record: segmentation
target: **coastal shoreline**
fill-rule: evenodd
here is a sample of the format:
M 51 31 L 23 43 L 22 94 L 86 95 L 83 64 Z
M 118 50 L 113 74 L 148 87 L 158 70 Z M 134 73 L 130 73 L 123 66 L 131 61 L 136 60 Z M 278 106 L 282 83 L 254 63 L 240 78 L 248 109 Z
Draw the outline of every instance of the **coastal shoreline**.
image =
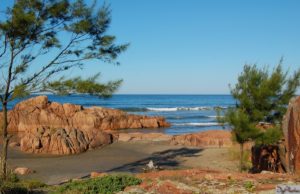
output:
M 10 148 L 9 153 L 9 166 L 13 169 L 17 167 L 26 167 L 36 172 L 20 177 L 27 179 L 37 179 L 49 184 L 58 184 L 71 179 L 76 179 L 89 176 L 91 172 L 114 172 L 137 173 L 143 172 L 143 169 L 149 161 L 152 161 L 164 169 L 186 169 L 198 167 L 221 170 L 237 171 L 237 164 L 228 157 L 228 148 L 224 147 L 219 148 L 218 145 L 211 147 L 200 147 L 180 145 L 171 145 L 170 141 L 160 140 L 153 141 L 149 139 L 143 139 L 141 140 L 134 140 L 125 142 L 118 141 L 100 148 L 88 151 L 83 153 L 63 156 L 40 154 L 30 154 L 21 152 L 18 148 Z

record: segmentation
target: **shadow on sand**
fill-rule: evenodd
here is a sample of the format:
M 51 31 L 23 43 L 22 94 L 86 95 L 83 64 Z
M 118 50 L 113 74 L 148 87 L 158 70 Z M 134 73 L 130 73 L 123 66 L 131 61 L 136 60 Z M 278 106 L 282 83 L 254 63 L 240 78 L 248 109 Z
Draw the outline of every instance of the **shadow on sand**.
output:
M 183 148 L 179 148 L 181 149 L 170 149 L 165 151 L 153 153 L 151 156 L 143 159 L 117 167 L 109 170 L 106 172 L 114 172 L 112 171 L 121 172 L 131 172 L 133 173 L 142 172 L 146 165 L 146 163 L 147 165 L 151 159 L 155 164 L 164 169 L 170 169 L 178 167 L 180 164 L 177 157 L 192 157 L 199 153 L 203 151 L 203 149 Z

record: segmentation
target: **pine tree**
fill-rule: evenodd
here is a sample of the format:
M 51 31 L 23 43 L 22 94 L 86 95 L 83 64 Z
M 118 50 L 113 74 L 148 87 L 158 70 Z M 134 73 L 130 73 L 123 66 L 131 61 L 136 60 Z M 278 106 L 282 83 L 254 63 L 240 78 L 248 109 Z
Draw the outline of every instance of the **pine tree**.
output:
M 74 78 L 69 78 L 65 72 L 76 67 L 82 68 L 88 61 L 99 61 L 117 64 L 116 58 L 127 48 L 128 44 L 117 45 L 115 36 L 106 34 L 111 22 L 111 11 L 108 5 L 104 5 L 98 9 L 95 2 L 89 6 L 82 0 L 53 0 L 49 1 L 39 0 L 17 0 L 12 6 L 7 8 L 5 15 L 0 21 L 0 65 L 2 73 L 2 81 L 0 84 L 0 99 L 2 106 L 2 111 L 3 121 L 2 132 L 3 146 L 1 158 L 1 175 L 6 179 L 7 163 L 7 146 L 10 138 L 7 130 L 8 124 L 7 111 L 7 106 L 13 99 L 23 97 L 33 92 L 48 90 L 55 92 L 62 93 L 77 92 L 108 96 L 117 89 L 121 82 L 120 80 L 103 84 L 97 82 L 98 74 L 90 79 Z M 56 80 L 56 78 L 65 74 L 63 78 Z
M 283 116 L 286 111 L 289 100 L 294 96 L 300 84 L 300 69 L 291 76 L 282 70 L 282 59 L 272 72 L 269 72 L 267 68 L 260 69 L 255 65 L 245 65 L 243 72 L 239 75 L 238 80 L 234 88 L 231 88 L 231 93 L 236 101 L 236 107 L 226 111 L 224 118 L 219 119 L 220 122 L 227 123 L 231 126 L 234 139 L 240 144 L 240 171 L 243 167 L 243 146 L 246 141 L 253 140 L 260 144 L 274 144 L 280 139 L 282 134 L 281 127 L 281 121 Z M 268 129 L 264 132 L 256 128 L 256 127 L 259 122 L 266 122 L 271 123 L 274 127 Z
M 231 88 L 231 93 L 233 97 L 237 100 L 237 108 L 243 109 L 248 116 L 251 122 L 261 122 L 280 123 L 282 118 L 286 111 L 287 105 L 289 101 L 295 94 L 300 84 L 300 69 L 293 74 L 293 75 L 289 77 L 289 71 L 284 72 L 282 68 L 282 58 L 278 65 L 270 73 L 267 67 L 260 69 L 255 65 L 245 65 L 242 74 L 239 75 L 238 80 L 234 88 Z

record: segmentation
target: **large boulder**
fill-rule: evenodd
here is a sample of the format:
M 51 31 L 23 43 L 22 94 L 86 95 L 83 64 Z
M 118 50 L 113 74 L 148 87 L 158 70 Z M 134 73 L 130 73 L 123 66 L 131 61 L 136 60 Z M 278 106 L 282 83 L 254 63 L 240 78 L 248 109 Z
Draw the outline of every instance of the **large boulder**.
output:
M 61 104 L 48 101 L 47 96 L 38 96 L 18 103 L 8 114 L 9 121 L 8 132 L 18 132 L 20 139 L 20 147 L 22 151 L 33 153 L 68 154 L 74 154 L 78 153 L 112 143 L 114 138 L 113 130 L 123 129 L 144 128 L 149 128 L 168 127 L 169 125 L 163 117 L 153 117 L 138 115 L 133 115 L 119 110 L 99 107 L 85 108 L 79 105 L 67 104 Z M 0 117 L 1 122 L 2 117 Z
M 208 130 L 210 131 L 205 131 L 197 133 L 188 134 L 184 135 L 177 135 L 173 136 L 171 140 L 171 144 L 176 145 L 192 146 L 197 147 L 228 147 L 232 146 L 231 132 L 226 130 Z
M 26 132 L 22 136 L 21 140 L 20 145 L 21 150 L 25 152 L 36 153 L 48 153 L 60 155 L 71 154 L 75 154 L 83 152 L 89 149 L 93 149 L 105 145 L 109 144 L 113 142 L 113 136 L 109 133 L 103 132 L 99 130 L 95 130 L 86 132 L 76 129 L 67 130 L 65 129 L 55 129 L 55 130 L 48 128 L 39 128 L 34 131 Z
M 151 128 L 166 127 L 170 126 L 163 117 L 153 117 L 128 114 L 120 110 L 98 107 L 85 108 L 79 105 L 67 104 L 61 104 L 48 101 L 47 96 L 38 96 L 21 102 L 14 107 L 13 110 L 9 111 L 9 131 L 14 132 L 25 132 L 45 127 L 54 128 L 54 129 L 61 128 L 69 130 L 72 129 L 79 129 L 83 131 L 87 131 L 96 129 L 99 130 L 115 130 L 122 129 L 145 128 Z
M 285 135 L 286 156 L 285 161 L 286 159 L 286 168 L 289 172 L 294 173 L 300 174 L 300 98 L 299 96 L 294 98 L 290 100 L 290 102 L 286 113 L 283 119 L 283 124 L 282 122 L 284 137 Z

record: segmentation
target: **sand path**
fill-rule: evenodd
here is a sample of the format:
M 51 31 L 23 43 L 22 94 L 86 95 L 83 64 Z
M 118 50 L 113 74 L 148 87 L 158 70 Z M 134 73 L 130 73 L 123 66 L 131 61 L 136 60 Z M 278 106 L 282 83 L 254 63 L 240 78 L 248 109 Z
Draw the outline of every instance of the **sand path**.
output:
M 190 148 L 170 145 L 165 142 L 117 142 L 102 148 L 89 151 L 78 155 L 62 156 L 51 156 L 41 155 L 25 154 L 17 150 L 10 150 L 9 155 L 9 165 L 11 168 L 20 167 L 27 167 L 36 171 L 36 173 L 22 177 L 25 178 L 31 178 L 40 180 L 48 184 L 56 184 L 70 179 L 83 177 L 89 175 L 92 171 L 103 172 L 141 172 L 143 167 L 151 160 L 153 161 L 165 169 L 182 169 L 194 167 L 200 167 L 213 169 L 217 169 L 225 171 L 235 171 L 237 166 L 235 162 L 231 161 L 228 157 L 228 152 L 227 148 L 211 148 L 207 149 L 195 148 Z

